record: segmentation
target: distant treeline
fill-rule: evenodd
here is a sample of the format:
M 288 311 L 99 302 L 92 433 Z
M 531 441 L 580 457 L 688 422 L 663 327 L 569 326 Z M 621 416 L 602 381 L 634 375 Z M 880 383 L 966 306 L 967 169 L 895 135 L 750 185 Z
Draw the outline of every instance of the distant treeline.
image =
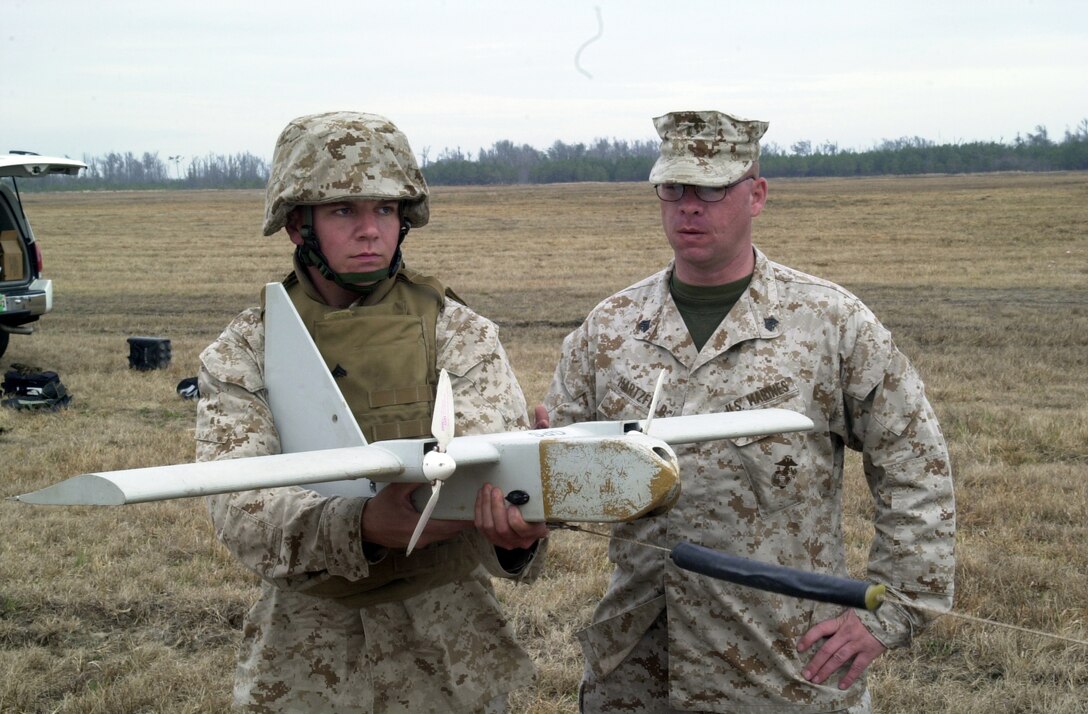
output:
M 53 176 L 20 183 L 20 190 L 97 190 L 265 188 L 270 170 L 264 160 L 249 153 L 243 153 L 226 156 L 211 154 L 193 159 L 182 165 L 182 156 L 168 156 L 165 160 L 156 153 L 145 152 L 139 157 L 130 152 L 122 153 L 111 152 L 101 157 L 83 155 L 80 160 L 88 165 L 77 177 Z
M 1060 141 L 1051 140 L 1045 127 L 1040 126 L 1009 144 L 990 142 L 939 144 L 919 137 L 885 140 L 870 150 L 841 149 L 835 144 L 798 141 L 787 150 L 771 142 L 762 147 L 761 172 L 768 177 L 860 176 L 1014 171 L 1088 170 L 1088 119 L 1083 120 L 1074 131 L 1067 131 Z M 568 144 L 558 141 L 544 152 L 527 145 L 518 146 L 509 141 L 499 141 L 490 149 L 481 149 L 475 158 L 457 150 L 446 149 L 432 162 L 424 152 L 424 172 L 430 184 L 441 185 L 574 182 L 583 181 L 645 181 L 658 154 L 658 141 L 626 141 L 599 139 L 591 144 Z
M 918 137 L 885 140 L 878 146 L 866 151 L 840 150 L 835 144 L 811 145 L 807 140 L 793 144 L 788 153 L 773 145 L 764 150 L 761 159 L 761 170 L 765 175 L 787 177 L 833 176 L 837 177 L 891 175 L 976 173 L 1002 171 L 1088 170 L 1088 119 L 1084 119 L 1074 131 L 1067 131 L 1060 141 L 1051 140 L 1045 127 L 1039 126 L 1025 136 L 1018 135 L 1012 143 L 980 142 L 940 144 Z
M 882 141 L 878 146 L 867 150 L 841 149 L 834 143 L 795 142 L 787 150 L 772 142 L 763 146 L 760 170 L 767 177 L 863 176 L 938 173 L 948 174 L 1008 171 L 1088 170 L 1088 118 L 1071 131 L 1067 130 L 1061 140 L 1053 140 L 1043 125 L 1010 143 L 986 142 L 940 144 L 918 137 Z M 545 151 L 503 140 L 473 156 L 459 149 L 445 149 L 431 161 L 429 146 L 422 151 L 422 165 L 428 182 L 435 185 L 529 184 L 590 181 L 609 182 L 646 180 L 659 151 L 657 140 L 631 141 L 600 138 L 589 144 L 556 142 Z M 28 190 L 66 190 L 165 188 L 171 189 L 264 188 L 270 169 L 264 160 L 247 153 L 228 156 L 212 155 L 189 161 L 182 171 L 180 155 L 162 159 L 157 153 L 127 154 L 110 153 L 103 157 L 82 157 L 89 168 L 78 177 L 54 177 L 20 184 Z

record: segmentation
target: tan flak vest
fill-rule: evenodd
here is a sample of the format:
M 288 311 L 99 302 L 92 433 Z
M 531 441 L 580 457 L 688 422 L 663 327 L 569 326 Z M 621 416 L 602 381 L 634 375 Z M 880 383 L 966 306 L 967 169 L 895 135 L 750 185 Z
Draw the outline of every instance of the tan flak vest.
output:
M 436 279 L 404 268 L 392 278 L 384 281 L 360 303 L 347 308 L 333 308 L 316 299 L 310 287 L 299 280 L 297 267 L 282 283 L 335 379 L 368 441 L 429 436 L 437 375 L 436 323 L 446 295 L 461 301 Z M 463 536 L 414 551 L 411 556 L 369 545 L 365 549 L 373 557 L 366 580 L 352 581 L 335 575 L 306 590 L 307 594 L 338 600 L 346 606 L 355 608 L 403 599 L 468 575 L 478 562 Z
M 437 383 L 435 330 L 446 289 L 435 279 L 402 268 L 394 278 L 385 280 L 360 303 L 344 309 L 334 308 L 315 300 L 293 272 L 284 282 L 287 292 L 336 381 L 368 442 L 391 439 L 429 436 L 435 389 Z

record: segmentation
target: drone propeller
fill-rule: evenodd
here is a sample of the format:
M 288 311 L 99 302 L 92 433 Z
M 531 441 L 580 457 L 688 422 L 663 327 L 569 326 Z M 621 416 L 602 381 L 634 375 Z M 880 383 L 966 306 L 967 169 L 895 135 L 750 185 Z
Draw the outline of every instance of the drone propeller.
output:
M 432 434 L 437 441 L 437 448 L 425 454 L 422 463 L 422 471 L 432 485 L 432 494 L 421 514 L 418 522 L 407 547 L 406 554 L 411 553 L 423 531 L 438 501 L 442 484 L 456 470 L 456 464 L 446 450 L 455 433 L 453 397 L 451 383 L 447 372 L 444 368 L 440 373 L 432 422 Z
M 657 380 L 651 401 L 648 414 L 642 429 L 642 434 L 650 435 L 650 427 L 655 414 L 661 391 L 666 371 L 662 370 Z

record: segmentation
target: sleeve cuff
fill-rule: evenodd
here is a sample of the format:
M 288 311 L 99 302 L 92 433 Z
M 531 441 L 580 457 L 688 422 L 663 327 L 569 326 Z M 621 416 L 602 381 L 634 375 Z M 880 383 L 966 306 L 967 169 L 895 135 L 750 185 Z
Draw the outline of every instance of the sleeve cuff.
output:
M 327 571 L 332 575 L 341 576 L 350 580 L 359 580 L 368 576 L 370 563 L 379 561 L 371 558 L 376 553 L 368 552 L 368 545 L 371 549 L 380 547 L 362 543 L 362 515 L 369 498 L 354 498 L 338 497 L 330 498 L 323 511 L 322 518 L 322 528 Z
M 912 599 L 890 588 L 888 593 L 894 597 L 887 599 L 876 611 L 856 610 L 861 621 L 880 642 L 890 649 L 909 646 L 915 636 L 919 634 L 935 619 L 937 615 L 910 609 L 896 602 L 897 599 Z M 951 605 L 951 595 L 928 594 L 924 596 L 915 593 L 914 598 L 927 607 L 937 609 L 949 609 Z
M 491 576 L 523 582 L 532 582 L 537 578 L 542 570 L 549 539 L 538 540 L 530 549 L 507 550 L 498 548 L 492 544 L 477 531 L 466 534 L 480 562 Z
M 501 568 L 508 573 L 515 575 L 520 574 L 530 563 L 534 557 L 539 545 L 539 540 L 529 548 L 525 549 L 515 549 L 509 550 L 497 547 L 495 547 L 495 553 L 497 561 Z

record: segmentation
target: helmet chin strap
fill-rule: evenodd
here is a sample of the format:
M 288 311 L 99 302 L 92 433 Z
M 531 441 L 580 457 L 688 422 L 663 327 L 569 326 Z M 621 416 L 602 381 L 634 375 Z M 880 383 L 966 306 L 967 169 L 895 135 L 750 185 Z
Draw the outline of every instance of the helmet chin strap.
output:
M 296 247 L 296 255 L 302 264 L 316 268 L 321 275 L 344 289 L 363 294 L 371 292 L 375 284 L 396 274 L 402 265 L 402 257 L 401 246 L 411 226 L 410 222 L 402 219 L 396 248 L 389 267 L 362 273 L 339 273 L 333 270 L 321 250 L 318 237 L 313 227 L 313 206 L 303 205 L 303 222 L 299 229 L 303 244 Z

